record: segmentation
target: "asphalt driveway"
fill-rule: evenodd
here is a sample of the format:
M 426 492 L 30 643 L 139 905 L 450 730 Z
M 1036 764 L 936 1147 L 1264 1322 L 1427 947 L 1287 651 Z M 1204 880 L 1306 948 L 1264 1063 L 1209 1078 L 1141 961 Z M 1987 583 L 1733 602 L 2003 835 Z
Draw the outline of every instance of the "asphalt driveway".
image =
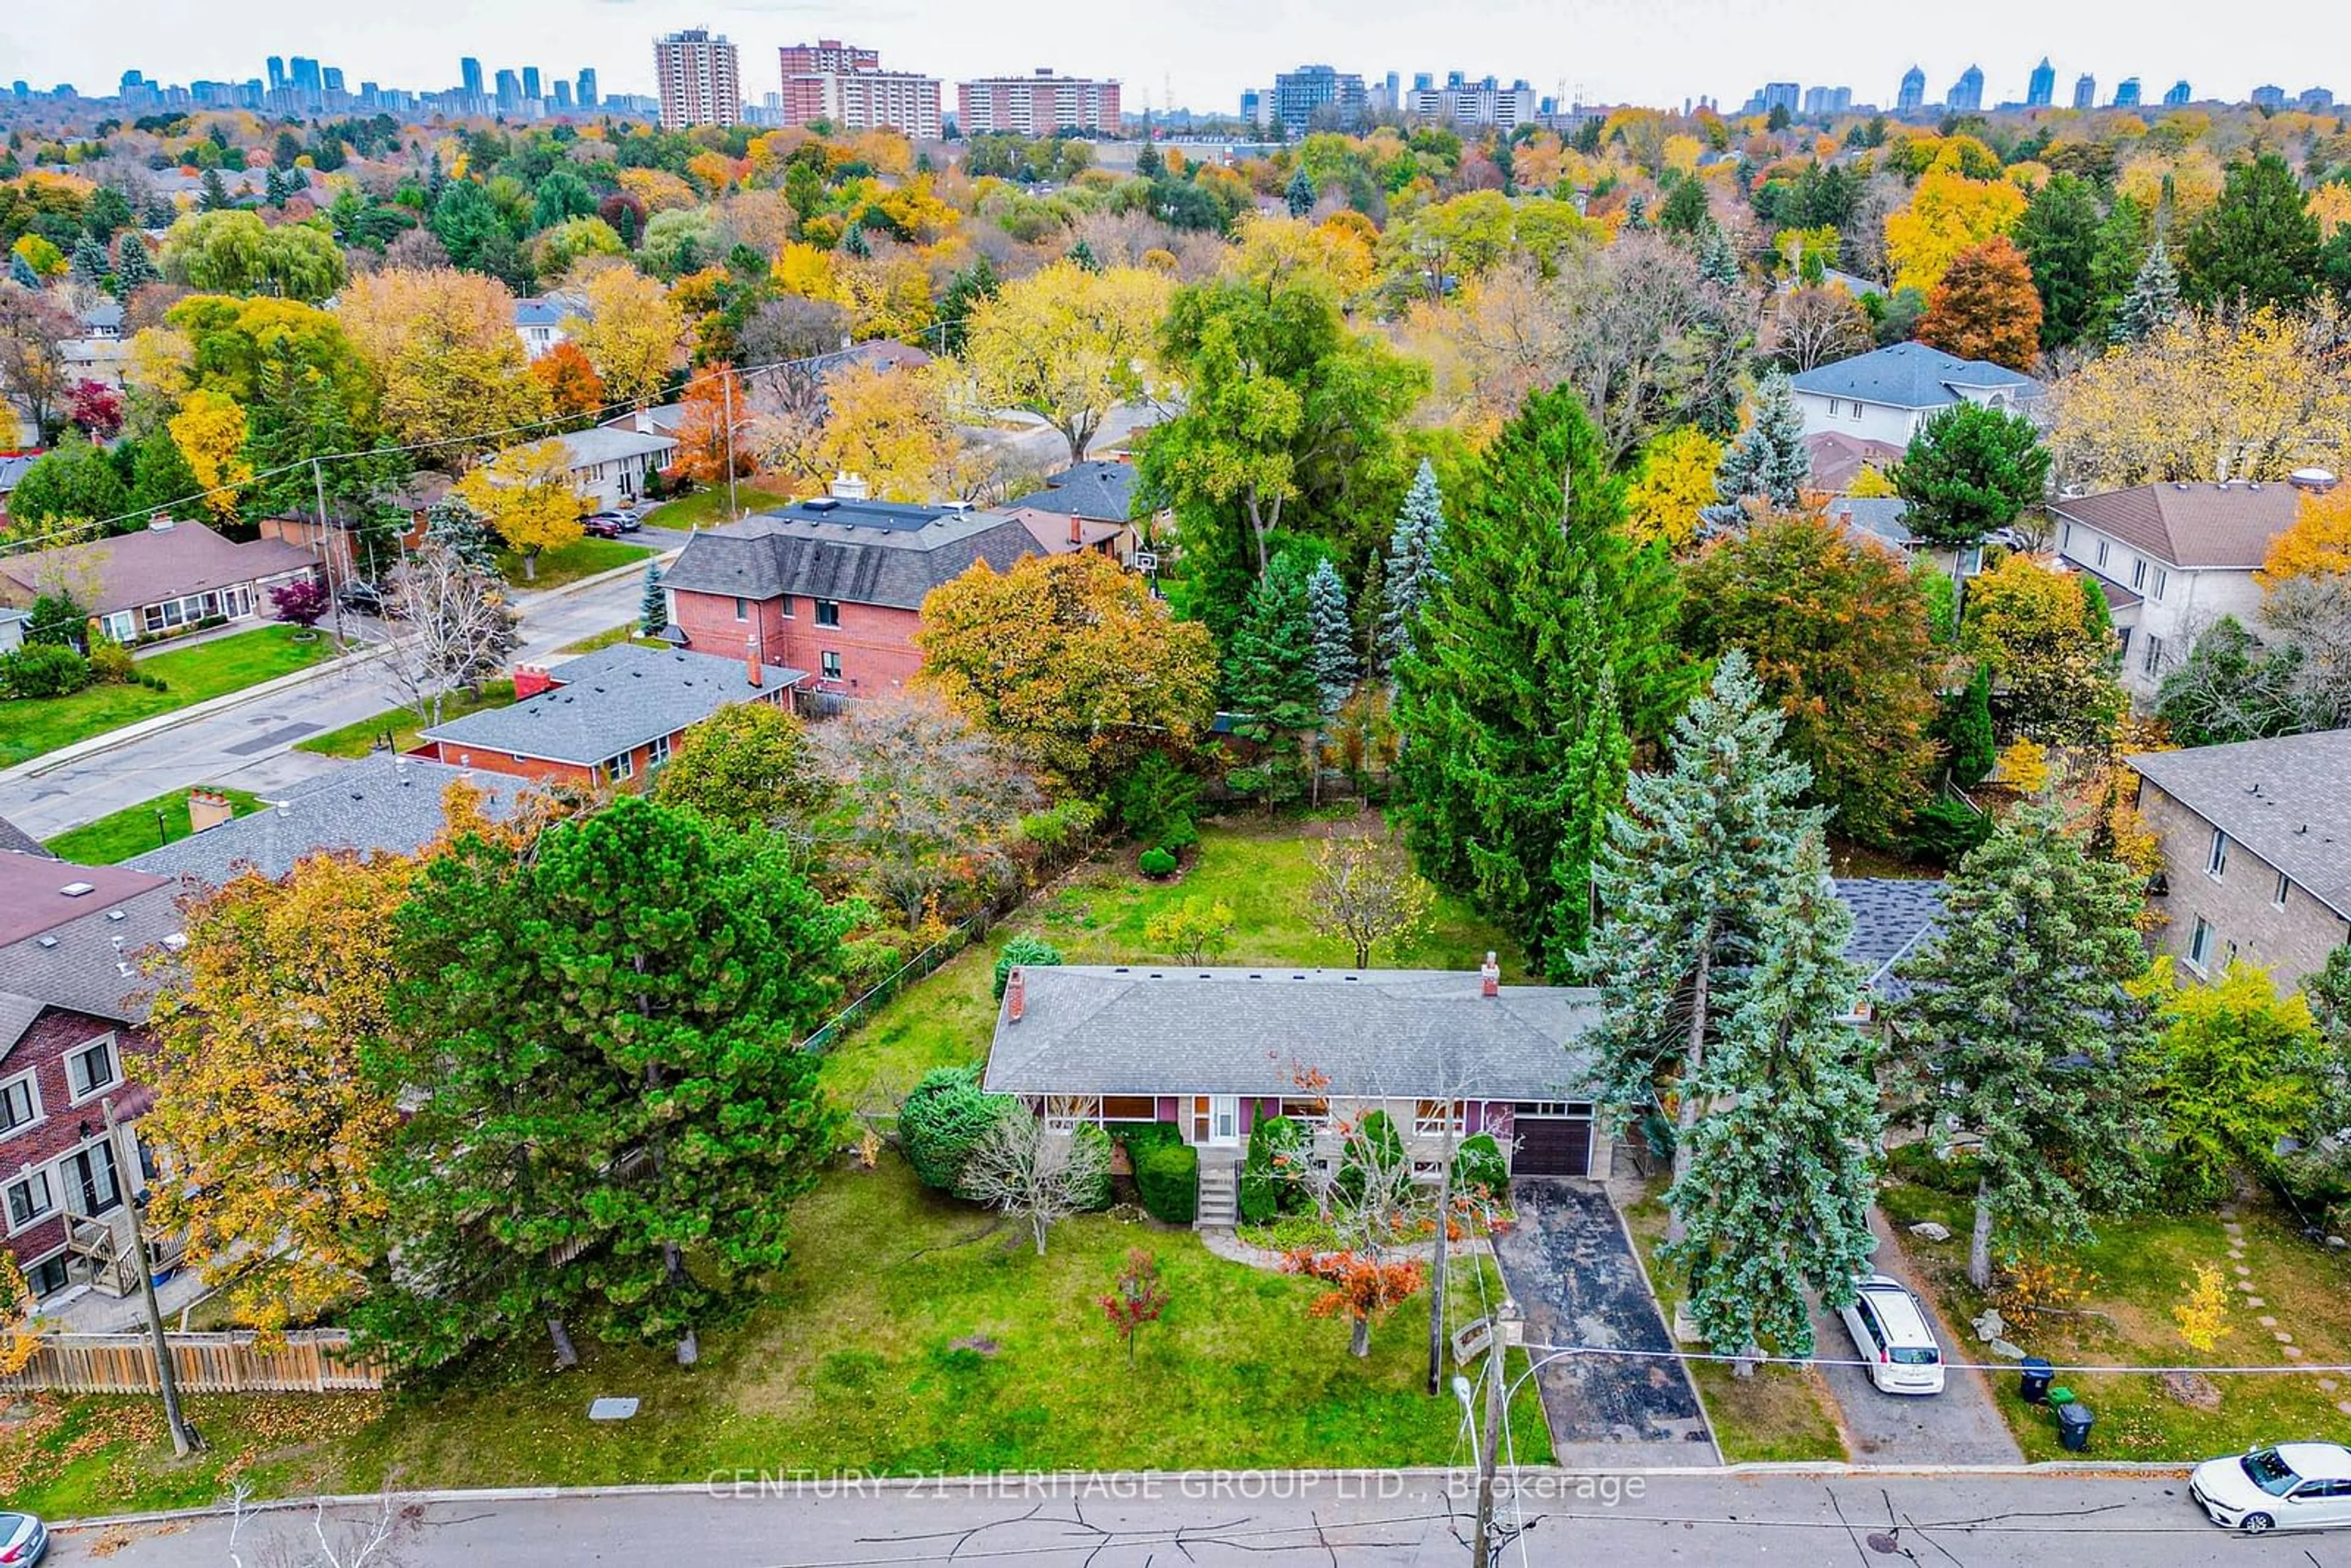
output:
M 1602 1188 L 1564 1178 L 1521 1177 L 1511 1184 L 1518 1224 L 1497 1240 L 1497 1255 L 1512 1293 L 1525 1312 L 1529 1342 L 1661 1351 L 1673 1349 L 1668 1332 L 1619 1218 Z M 1678 1361 L 1570 1356 L 1552 1363 L 1537 1375 L 1555 1450 L 1562 1465 L 1713 1465 L 1719 1461 L 1696 1396 Z
M 1839 1407 L 1852 1460 L 1856 1463 L 2017 1464 L 2022 1453 L 1994 1403 L 1985 1373 L 1950 1369 L 1942 1392 L 1929 1396 L 1888 1395 L 1878 1391 L 1860 1366 L 1823 1364 L 1818 1367 Z M 1920 1290 L 1881 1213 L 1873 1208 L 1870 1218 L 1879 1242 L 1874 1267 L 1918 1291 L 1921 1305 L 1948 1361 L 1985 1361 L 1989 1350 L 1946 1321 L 1928 1293 Z M 1818 1355 L 1837 1360 L 1854 1360 L 1858 1353 L 1842 1320 L 1814 1302 L 1812 1313 Z

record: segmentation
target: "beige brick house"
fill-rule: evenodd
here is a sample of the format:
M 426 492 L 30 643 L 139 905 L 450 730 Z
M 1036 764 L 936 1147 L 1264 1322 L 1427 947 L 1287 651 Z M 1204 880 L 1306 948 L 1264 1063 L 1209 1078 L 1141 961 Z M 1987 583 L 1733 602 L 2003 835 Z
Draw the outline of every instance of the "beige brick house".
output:
M 2189 978 L 2210 978 L 2234 958 L 2264 967 L 2283 991 L 2324 967 L 2332 950 L 2351 937 L 2351 729 L 2129 757 L 2126 760 L 2139 776 L 2138 809 L 2161 844 L 2166 866 L 2150 900 L 2165 919 L 2156 939 Z

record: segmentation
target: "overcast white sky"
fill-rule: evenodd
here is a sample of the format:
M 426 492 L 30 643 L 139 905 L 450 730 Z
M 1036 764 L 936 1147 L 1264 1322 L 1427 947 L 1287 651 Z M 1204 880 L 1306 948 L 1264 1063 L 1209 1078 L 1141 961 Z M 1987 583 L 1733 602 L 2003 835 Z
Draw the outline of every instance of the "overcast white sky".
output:
M 1937 99 L 1970 61 L 1984 67 L 1987 102 L 2022 99 L 2028 72 L 2045 52 L 2058 69 L 2061 104 L 2083 69 L 2099 78 L 2101 103 L 2120 77 L 2141 76 L 2150 100 L 2183 75 L 2201 96 L 2241 99 L 2255 84 L 2329 85 L 2351 99 L 2351 26 L 2335 0 L 2237 0 L 2223 8 L 2188 0 L 1887 0 L 1858 5 L 1815 0 L 126 0 L 84 7 L 0 3 L 0 78 L 106 90 L 130 68 L 167 81 L 261 77 L 266 54 L 315 56 L 360 80 L 429 90 L 455 85 L 459 55 L 566 76 L 593 65 L 606 91 L 651 90 L 651 37 L 675 27 L 709 25 L 740 47 L 744 89 L 752 101 L 777 86 L 776 47 L 827 35 L 882 47 L 884 66 L 956 77 L 1051 68 L 1123 78 L 1129 111 L 1174 100 L 1199 110 L 1231 111 L 1240 88 L 1304 61 L 1324 61 L 1374 78 L 1392 70 L 1524 76 L 1544 93 L 1565 86 L 1589 101 L 1673 103 L 1702 94 L 1736 105 L 1764 78 L 1853 86 L 1860 101 L 1890 102 L 1901 72 L 1917 59 Z

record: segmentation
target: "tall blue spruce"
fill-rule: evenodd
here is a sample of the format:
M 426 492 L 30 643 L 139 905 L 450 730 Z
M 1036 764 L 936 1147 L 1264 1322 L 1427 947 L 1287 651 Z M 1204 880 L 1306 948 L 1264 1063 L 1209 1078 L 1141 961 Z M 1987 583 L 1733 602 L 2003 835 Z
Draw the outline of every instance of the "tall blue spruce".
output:
M 1442 579 L 1437 558 L 1445 535 L 1443 499 L 1434 467 L 1423 459 L 1395 521 L 1384 569 L 1384 602 L 1377 642 L 1384 661 L 1399 659 L 1411 648 L 1415 622 L 1423 603 Z
M 1317 562 L 1307 581 L 1308 613 L 1311 643 L 1311 672 L 1320 699 L 1320 711 L 1325 716 L 1336 713 L 1355 688 L 1357 671 L 1353 644 L 1353 623 L 1345 588 L 1333 563 L 1326 557 Z

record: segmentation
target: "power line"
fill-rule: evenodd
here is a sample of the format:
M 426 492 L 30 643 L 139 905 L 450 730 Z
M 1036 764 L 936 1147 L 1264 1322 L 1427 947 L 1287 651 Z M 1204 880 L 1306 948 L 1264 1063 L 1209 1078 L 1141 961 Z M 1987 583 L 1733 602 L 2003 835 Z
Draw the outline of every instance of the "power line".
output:
M 1855 1357 L 1754 1355 L 1678 1350 L 1654 1350 L 1593 1345 L 1556 1345 L 1528 1343 L 1525 1350 L 1558 1357 L 1620 1358 L 1799 1367 L 1834 1366 L 1867 1369 L 1882 1364 Z M 2186 1365 L 2074 1364 L 2052 1363 L 2051 1374 L 2115 1375 L 2190 1374 L 2211 1375 L 2351 1375 L 2351 1365 L 2310 1363 L 2252 1365 Z M 1945 1369 L 2001 1373 L 2020 1371 L 2018 1362 L 1975 1363 L 1946 1360 L 1934 1364 Z

